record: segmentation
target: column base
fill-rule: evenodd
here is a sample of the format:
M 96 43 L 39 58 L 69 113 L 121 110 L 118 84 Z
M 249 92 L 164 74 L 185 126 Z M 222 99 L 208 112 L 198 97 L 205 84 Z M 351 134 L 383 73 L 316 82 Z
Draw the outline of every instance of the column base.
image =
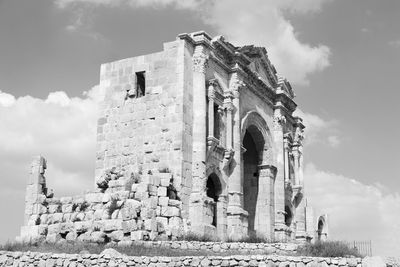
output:
M 238 206 L 229 206 L 227 210 L 228 236 L 229 240 L 239 240 L 247 237 L 248 235 L 248 212 L 246 211 L 242 208 Z

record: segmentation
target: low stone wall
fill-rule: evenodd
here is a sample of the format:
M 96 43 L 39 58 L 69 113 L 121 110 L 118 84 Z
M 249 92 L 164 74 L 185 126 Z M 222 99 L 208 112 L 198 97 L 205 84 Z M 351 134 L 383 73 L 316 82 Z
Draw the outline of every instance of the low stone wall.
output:
M 134 242 L 125 242 L 124 245 L 128 246 L 132 244 L 143 244 L 144 246 L 158 248 L 158 247 L 174 249 L 181 250 L 196 250 L 213 253 L 214 252 L 240 251 L 240 254 L 246 253 L 257 254 L 268 254 L 291 255 L 297 252 L 298 245 L 294 243 L 254 243 L 232 242 L 210 242 L 188 241 L 136 241 Z
M 82 255 L 72 254 L 57 254 L 29 252 L 10 252 L 0 251 L 0 266 L 44 266 L 48 267 L 57 266 L 73 267 L 78 266 L 160 266 L 164 267 L 171 266 L 244 266 L 293 267 L 324 267 L 328 266 L 357 267 L 369 266 L 362 264 L 362 259 L 358 258 L 324 258 L 302 257 L 296 257 L 269 255 L 245 255 L 223 256 L 196 256 L 174 257 L 148 257 L 116 256 L 89 254 Z
M 52 197 L 47 197 L 43 194 L 35 194 L 35 201 L 25 207 L 27 216 L 26 225 L 21 228 L 21 236 L 16 240 L 30 243 L 43 241 L 53 243 L 61 240 L 104 243 L 111 242 L 115 243 L 142 240 L 173 240 L 187 231 L 186 222 L 181 216 L 182 202 L 175 199 L 170 199 L 167 195 L 167 191 L 172 175 L 168 173 L 159 173 L 152 175 L 142 175 L 138 184 L 122 178 L 108 181 L 108 188 L 104 192 L 100 189 L 95 192 L 90 192 L 80 196 L 56 198 Z

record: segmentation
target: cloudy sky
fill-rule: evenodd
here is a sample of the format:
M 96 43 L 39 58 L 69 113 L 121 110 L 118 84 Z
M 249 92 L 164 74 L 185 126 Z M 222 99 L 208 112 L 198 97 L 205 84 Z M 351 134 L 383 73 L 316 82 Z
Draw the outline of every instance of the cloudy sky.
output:
M 316 214 L 329 213 L 330 238 L 341 240 L 372 240 L 374 253 L 384 255 L 400 255 L 400 180 L 398 168 L 400 164 L 400 126 L 398 118 L 400 107 L 397 102 L 399 96 L 400 56 L 400 1 L 396 0 L 247 0 L 48 0 L 0 0 L 0 178 L 2 182 L 0 189 L 0 242 L 15 238 L 23 221 L 24 192 L 32 155 L 43 154 L 48 160 L 47 184 L 59 195 L 77 194 L 92 187 L 94 167 L 96 105 L 102 93 L 98 87 L 100 64 L 106 62 L 162 50 L 162 42 L 174 40 L 178 33 L 205 30 L 213 36 L 221 34 L 236 45 L 247 44 L 265 46 L 279 73 L 290 80 L 297 94 L 296 100 L 306 123 L 305 169 L 308 203 L 314 206 Z

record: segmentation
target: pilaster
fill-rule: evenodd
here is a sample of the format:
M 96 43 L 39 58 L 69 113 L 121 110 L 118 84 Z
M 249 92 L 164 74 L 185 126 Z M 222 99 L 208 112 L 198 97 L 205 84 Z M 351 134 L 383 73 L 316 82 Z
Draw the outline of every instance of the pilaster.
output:
M 259 181 L 258 196 L 256 208 L 255 229 L 258 235 L 268 238 L 270 240 L 274 239 L 274 227 L 275 223 L 274 219 L 275 209 L 275 198 L 274 200 L 275 191 L 274 187 L 277 170 L 275 166 L 269 165 L 259 165 Z
M 275 149 L 276 157 L 276 164 L 277 172 L 275 182 L 275 238 L 278 240 L 285 240 L 287 227 L 285 224 L 285 194 L 284 155 L 284 136 L 283 132 L 286 119 L 283 113 L 279 107 L 274 110 L 273 129 L 273 140 Z
M 205 46 L 199 44 L 195 49 L 193 57 L 193 132 L 192 173 L 192 191 L 190 197 L 189 215 L 192 225 L 192 231 L 196 233 L 203 234 L 203 222 L 204 206 L 203 199 L 205 194 L 206 180 L 206 151 L 207 147 L 206 118 L 207 105 L 206 98 L 206 79 L 205 77 L 208 64 L 208 52 Z

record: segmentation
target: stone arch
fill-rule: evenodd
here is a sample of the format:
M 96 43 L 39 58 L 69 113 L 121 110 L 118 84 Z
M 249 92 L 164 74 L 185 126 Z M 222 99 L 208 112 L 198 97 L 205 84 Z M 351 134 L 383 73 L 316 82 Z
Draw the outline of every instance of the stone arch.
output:
M 317 222 L 317 240 L 319 241 L 323 241 L 327 239 L 328 232 L 327 229 L 328 228 L 327 223 L 327 215 L 320 215 Z
M 247 131 L 252 135 L 257 147 L 262 148 L 258 150 L 260 160 L 259 164 L 269 164 L 274 165 L 275 159 L 273 152 L 272 146 L 273 142 L 271 133 L 267 123 L 261 115 L 257 111 L 253 110 L 246 113 L 242 120 L 241 127 L 241 139 L 242 143 Z
M 210 165 L 206 170 L 206 176 L 207 178 L 212 174 L 214 173 L 218 179 L 218 183 L 220 184 L 221 188 L 220 196 L 221 195 L 226 195 L 227 193 L 227 184 L 223 177 L 222 173 L 219 168 L 214 165 Z
M 248 234 L 266 234 L 270 235 L 270 231 L 266 221 L 275 215 L 267 209 L 265 205 L 266 201 L 271 202 L 271 193 L 273 196 L 273 185 L 266 185 L 271 179 L 267 177 L 267 173 L 263 168 L 273 165 L 274 157 L 272 146 L 272 137 L 267 124 L 260 114 L 255 111 L 251 111 L 246 114 L 242 120 L 241 129 L 241 143 L 244 148 L 244 151 L 241 156 L 242 176 L 243 208 L 248 214 Z M 268 204 L 270 208 L 274 204 Z

